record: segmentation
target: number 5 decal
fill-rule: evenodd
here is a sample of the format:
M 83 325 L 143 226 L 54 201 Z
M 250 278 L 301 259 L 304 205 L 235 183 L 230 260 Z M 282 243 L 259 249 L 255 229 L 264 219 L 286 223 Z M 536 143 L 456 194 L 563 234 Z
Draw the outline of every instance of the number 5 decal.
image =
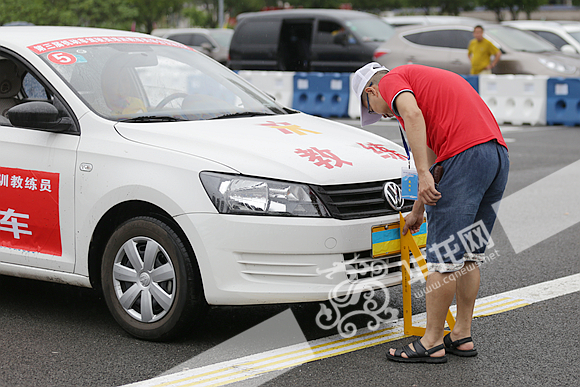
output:
M 64 65 L 74 64 L 77 60 L 75 56 L 71 54 L 63 52 L 54 52 L 49 54 L 48 54 L 47 58 L 52 62 L 57 64 Z

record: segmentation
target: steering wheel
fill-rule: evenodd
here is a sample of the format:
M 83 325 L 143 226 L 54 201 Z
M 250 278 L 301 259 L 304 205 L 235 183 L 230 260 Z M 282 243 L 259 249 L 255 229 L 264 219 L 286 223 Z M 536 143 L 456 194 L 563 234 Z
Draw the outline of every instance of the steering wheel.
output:
M 162 108 L 170 102 L 176 99 L 180 98 L 184 98 L 188 96 L 188 94 L 184 93 L 173 93 L 164 98 L 156 105 L 155 109 L 157 110 Z

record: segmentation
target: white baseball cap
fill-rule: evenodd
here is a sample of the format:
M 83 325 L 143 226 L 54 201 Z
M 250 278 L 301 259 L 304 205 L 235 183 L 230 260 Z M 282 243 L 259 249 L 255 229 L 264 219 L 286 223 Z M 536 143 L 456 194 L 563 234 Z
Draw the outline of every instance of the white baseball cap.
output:
M 374 74 L 383 70 L 389 71 L 387 68 L 376 62 L 370 62 L 356 71 L 352 79 L 352 87 L 360 103 L 360 110 L 361 126 L 371 125 L 381 119 L 382 115 L 378 114 L 369 114 L 368 110 L 362 103 L 362 95 L 366 86 Z

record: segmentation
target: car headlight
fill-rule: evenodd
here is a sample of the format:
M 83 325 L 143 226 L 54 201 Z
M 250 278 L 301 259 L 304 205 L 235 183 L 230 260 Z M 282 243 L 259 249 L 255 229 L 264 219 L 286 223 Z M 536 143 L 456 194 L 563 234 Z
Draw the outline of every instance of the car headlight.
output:
M 201 182 L 218 212 L 226 214 L 267 215 L 288 216 L 319 217 L 330 217 L 329 213 L 320 200 L 308 185 L 235 175 L 210 172 L 200 172 Z
M 552 59 L 542 58 L 538 58 L 539 62 L 551 70 L 556 71 L 562 73 L 570 74 L 574 74 L 575 73 L 577 69 L 575 66 L 563 63 L 560 62 Z

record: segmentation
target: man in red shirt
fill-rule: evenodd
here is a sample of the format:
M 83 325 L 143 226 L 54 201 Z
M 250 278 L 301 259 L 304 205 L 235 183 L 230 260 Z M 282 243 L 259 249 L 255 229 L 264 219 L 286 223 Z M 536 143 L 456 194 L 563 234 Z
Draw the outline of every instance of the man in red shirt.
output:
M 406 223 L 403 232 L 417 232 L 427 211 L 428 227 L 426 257 L 429 273 L 426 285 L 427 327 L 423 337 L 400 349 L 390 349 L 386 357 L 393 361 L 440 363 L 447 362 L 446 353 L 467 357 L 477 355 L 471 336 L 471 323 L 480 280 L 479 265 L 485 261 L 484 249 L 492 243 L 490 234 L 497 215 L 494 208 L 498 206 L 505 188 L 509 167 L 509 158 L 506 145 L 494 116 L 472 86 L 459 75 L 444 70 L 418 65 L 403 65 L 390 71 L 377 63 L 369 63 L 357 71 L 353 77 L 353 88 L 361 103 L 361 126 L 369 125 L 384 117 L 396 117 L 406 133 L 418 175 L 418 194 L 412 210 L 405 218 Z M 452 332 L 444 337 L 444 327 L 447 311 L 455 295 L 457 304 L 456 324 Z M 442 177 L 436 183 L 432 174 L 435 169 L 443 170 Z

